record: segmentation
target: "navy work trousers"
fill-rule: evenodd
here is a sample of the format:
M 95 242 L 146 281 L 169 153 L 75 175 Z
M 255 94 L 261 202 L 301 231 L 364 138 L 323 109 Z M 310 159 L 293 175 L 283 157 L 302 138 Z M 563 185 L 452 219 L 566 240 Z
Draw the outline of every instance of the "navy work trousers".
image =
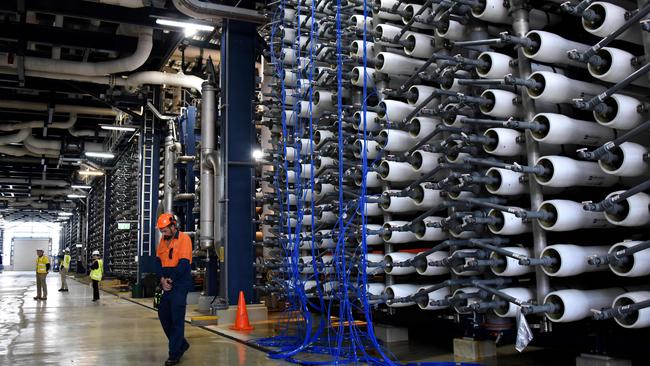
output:
M 169 359 L 180 359 L 185 350 L 190 346 L 184 336 L 186 306 L 186 299 L 189 289 L 184 286 L 172 286 L 172 290 L 168 292 L 163 292 L 158 309 L 158 315 L 163 329 L 169 341 Z

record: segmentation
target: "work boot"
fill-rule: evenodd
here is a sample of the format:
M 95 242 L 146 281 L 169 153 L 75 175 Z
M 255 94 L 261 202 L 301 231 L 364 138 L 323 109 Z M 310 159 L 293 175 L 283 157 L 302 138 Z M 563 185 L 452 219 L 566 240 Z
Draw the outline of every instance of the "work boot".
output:
M 57 290 L 60 292 L 62 292 L 66 290 L 62 288 Z
M 37 296 L 38 297 L 33 297 L 34 300 L 41 300 L 41 298 Z
M 172 359 L 170 358 L 166 360 L 165 365 L 166 366 L 171 366 L 176 365 L 181 361 L 178 359 Z

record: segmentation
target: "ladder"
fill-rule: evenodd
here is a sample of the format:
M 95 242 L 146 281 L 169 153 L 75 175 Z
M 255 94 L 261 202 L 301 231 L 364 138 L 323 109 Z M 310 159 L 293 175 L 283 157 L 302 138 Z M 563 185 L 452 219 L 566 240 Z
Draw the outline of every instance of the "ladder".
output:
M 145 114 L 139 142 L 140 160 L 139 211 L 138 232 L 142 234 L 138 236 L 139 257 L 148 256 L 152 256 L 152 218 L 154 214 L 152 211 L 153 207 L 152 196 L 153 198 L 153 190 L 158 188 L 153 186 L 153 160 L 155 156 L 154 150 L 155 146 L 154 140 L 155 134 L 154 118 L 152 113 L 148 111 Z M 140 266 L 138 266 L 138 272 L 140 272 Z M 140 273 L 138 273 L 138 280 L 140 277 Z

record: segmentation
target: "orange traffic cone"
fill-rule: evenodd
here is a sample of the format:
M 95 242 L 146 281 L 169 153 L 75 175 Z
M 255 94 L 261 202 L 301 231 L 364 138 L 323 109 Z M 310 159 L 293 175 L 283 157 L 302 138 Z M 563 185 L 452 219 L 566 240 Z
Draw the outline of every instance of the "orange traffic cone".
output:
M 240 291 L 239 296 L 235 324 L 229 328 L 233 330 L 244 331 L 253 330 L 254 328 L 250 325 L 247 312 L 245 299 L 243 291 Z

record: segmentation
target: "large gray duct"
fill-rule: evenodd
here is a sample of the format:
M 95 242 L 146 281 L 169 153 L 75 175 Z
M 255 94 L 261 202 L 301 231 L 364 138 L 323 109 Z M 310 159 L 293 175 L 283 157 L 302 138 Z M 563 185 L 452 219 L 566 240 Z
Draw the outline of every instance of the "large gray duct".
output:
M 216 102 L 216 88 L 212 82 L 206 81 L 202 85 L 201 120 L 201 155 L 200 214 L 200 233 L 199 237 L 200 247 L 204 249 L 212 248 L 215 244 L 215 204 L 221 206 L 219 200 L 215 200 L 215 176 L 220 168 L 220 164 L 218 155 L 215 150 L 216 146 L 216 115 L 217 111 Z M 220 243 L 220 237 L 216 237 L 217 242 Z
M 70 183 L 66 181 L 62 180 L 49 180 L 51 179 L 43 180 L 40 179 L 32 180 L 20 178 L 0 178 L 0 184 L 30 184 L 38 186 L 61 187 L 66 187 L 70 185 Z
M 30 121 L 28 122 L 4 123 L 0 124 L 0 131 L 14 131 L 35 128 L 44 128 L 46 125 L 45 121 Z M 47 128 L 60 129 L 69 129 L 73 127 L 77 120 L 77 114 L 73 112 L 74 113 L 70 113 L 68 121 L 62 122 L 54 122 L 47 125 Z

